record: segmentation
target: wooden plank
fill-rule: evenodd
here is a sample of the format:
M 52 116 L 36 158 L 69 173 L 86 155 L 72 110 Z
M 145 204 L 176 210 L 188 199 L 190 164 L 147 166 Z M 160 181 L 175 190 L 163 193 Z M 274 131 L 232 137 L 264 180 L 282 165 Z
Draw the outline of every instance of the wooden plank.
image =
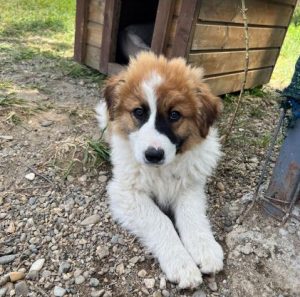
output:
M 74 59 L 79 62 L 82 63 L 84 60 L 86 52 L 86 42 L 87 26 L 86 26 L 88 19 L 88 12 L 89 0 L 77 0 L 76 3 L 76 18 L 75 31 L 74 52 Z
M 188 62 L 196 66 L 200 66 L 204 68 L 205 75 L 209 75 L 225 73 L 240 71 L 244 70 L 245 51 L 230 51 L 226 52 L 220 52 L 198 53 L 191 53 L 188 58 Z M 249 51 L 249 69 L 253 69 L 265 67 L 270 66 L 274 66 L 277 56 L 279 49 L 268 49 L 264 50 L 253 50 Z
M 100 62 L 101 50 L 100 48 L 89 45 L 86 46 L 86 51 L 85 64 L 90 67 L 97 70 L 101 70 L 99 68 Z
M 105 4 L 105 0 L 90 0 L 89 11 L 89 21 L 91 21 L 102 24 L 104 23 L 104 14 Z
M 108 63 L 108 74 L 111 75 L 115 75 L 122 71 L 126 69 L 126 66 L 116 63 Z
M 215 49 L 240 49 L 245 48 L 244 31 L 243 27 L 232 26 L 197 24 L 196 27 L 193 39 L 192 50 Z M 257 28 L 249 27 L 249 47 L 252 48 L 280 47 L 282 44 L 285 35 L 286 29 L 278 28 Z
M 199 11 L 200 0 L 184 0 L 182 2 L 178 20 L 177 22 L 175 36 L 170 56 L 174 57 L 179 56 L 187 57 L 186 56 L 188 52 L 190 44 L 192 40 L 193 32 Z
M 247 17 L 249 25 L 257 25 L 280 26 L 288 26 L 290 17 L 293 12 L 293 7 L 289 6 L 283 5 L 265 0 L 264 1 L 258 0 L 252 0 L 246 2 L 247 12 Z M 208 21 L 219 22 L 236 23 L 243 24 L 243 21 L 241 11 L 241 5 L 240 1 L 224 0 L 212 0 L 208 1 L 201 1 L 199 16 L 198 17 L 200 21 Z
M 295 6 L 297 2 L 297 0 L 268 0 L 271 2 L 283 4 Z
M 87 27 L 87 44 L 97 47 L 101 48 L 102 42 L 103 25 L 96 23 L 92 22 L 88 22 Z
M 155 23 L 154 29 L 151 46 L 151 49 L 154 53 L 159 54 L 163 53 L 166 43 L 166 39 L 168 31 L 170 30 L 172 18 L 175 6 L 174 7 L 175 3 L 173 0 L 160 0 L 158 6 Z
M 108 63 L 113 62 L 116 50 L 117 40 L 117 33 L 119 21 L 121 3 L 120 0 L 106 0 L 105 8 L 104 13 L 104 23 L 103 30 L 102 47 L 100 61 L 100 71 L 104 73 L 108 73 Z
M 215 95 L 219 95 L 238 91 L 241 89 L 242 83 L 244 76 L 244 71 L 239 73 L 229 74 L 220 76 L 212 77 L 203 80 L 210 85 L 212 91 Z M 248 73 L 246 85 L 246 89 L 253 88 L 253 87 L 265 84 L 269 82 L 272 73 L 273 67 L 266 68 L 257 70 L 250 70 Z

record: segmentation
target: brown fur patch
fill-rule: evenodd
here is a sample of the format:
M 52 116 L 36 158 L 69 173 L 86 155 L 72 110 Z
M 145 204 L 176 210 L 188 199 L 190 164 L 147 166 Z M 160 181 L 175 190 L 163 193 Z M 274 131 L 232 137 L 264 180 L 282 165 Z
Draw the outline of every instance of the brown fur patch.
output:
M 186 64 L 185 60 L 181 58 L 177 58 L 168 60 L 162 56 L 157 56 L 148 52 L 144 52 L 138 55 L 136 59 L 132 59 L 126 71 L 121 72 L 120 74 L 109 79 L 104 90 L 104 94 L 109 110 L 113 130 L 126 136 L 138 128 L 138 124 L 132 114 L 133 109 L 141 106 L 147 104 L 140 84 L 145 80 L 150 77 L 153 72 L 157 73 L 162 77 L 163 81 L 156 89 L 158 113 L 163 115 L 167 118 L 170 112 L 175 110 L 181 113 L 182 117 L 179 121 L 172 124 L 172 129 L 175 134 L 185 141 L 180 151 L 184 152 L 203 140 L 207 135 L 211 126 L 218 116 L 222 108 L 222 104 L 220 99 L 212 94 L 208 86 L 202 82 L 202 69 L 192 67 Z

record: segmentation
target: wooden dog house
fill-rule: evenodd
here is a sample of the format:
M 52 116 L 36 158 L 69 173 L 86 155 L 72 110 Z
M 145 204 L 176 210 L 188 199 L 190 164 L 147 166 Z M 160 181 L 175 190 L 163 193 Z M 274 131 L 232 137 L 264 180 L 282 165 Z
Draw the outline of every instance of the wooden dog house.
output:
M 77 0 L 75 46 L 75 59 L 79 62 L 85 64 L 106 74 L 112 74 L 121 70 L 124 65 L 118 60 L 117 38 L 120 30 L 129 24 L 152 22 L 154 26 L 151 45 L 151 50 L 158 54 L 163 54 L 169 57 L 181 56 L 186 58 L 190 64 L 201 66 L 205 69 L 206 81 L 210 84 L 213 91 L 218 95 L 238 91 L 241 87 L 241 82 L 243 77 L 245 54 L 244 32 L 240 0 L 96 0 Z M 246 87 L 250 88 L 267 83 L 269 81 L 295 7 L 297 0 L 247 0 L 246 4 L 249 27 L 249 69 Z

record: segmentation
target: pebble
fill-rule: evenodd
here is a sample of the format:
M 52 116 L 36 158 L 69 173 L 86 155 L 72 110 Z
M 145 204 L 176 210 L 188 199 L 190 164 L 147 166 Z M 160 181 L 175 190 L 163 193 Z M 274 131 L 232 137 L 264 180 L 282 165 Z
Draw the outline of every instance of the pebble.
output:
M 86 225 L 95 224 L 101 221 L 99 220 L 101 219 L 99 215 L 97 214 L 93 214 L 95 215 L 92 215 L 84 219 L 81 223 L 81 225 Z
M 136 264 L 139 260 L 139 257 L 137 256 L 134 257 L 129 260 L 130 263 Z
M 25 276 L 24 272 L 16 271 L 17 272 L 13 272 L 9 273 L 9 277 L 11 282 L 16 282 L 25 278 Z
M 160 289 L 162 290 L 166 288 L 166 280 L 163 276 L 160 280 Z
M 101 175 L 98 177 L 98 181 L 102 183 L 105 183 L 107 180 L 107 176 L 103 175 Z
M 75 284 L 79 285 L 83 283 L 85 280 L 84 276 L 80 275 L 76 277 L 75 280 Z
M 29 173 L 25 175 L 25 178 L 30 181 L 33 181 L 35 178 L 35 174 L 33 173 Z
M 209 276 L 211 277 L 207 277 L 207 285 L 210 289 L 210 290 L 214 292 L 218 290 L 218 288 L 215 278 L 215 276 Z
M 15 289 L 15 293 L 17 297 L 21 296 L 23 297 L 27 297 L 28 293 L 29 293 L 27 285 L 25 281 L 21 281 L 17 283 L 16 282 Z
M 143 278 L 147 275 L 147 271 L 143 269 L 139 271 L 138 274 L 139 277 Z
M 146 278 L 145 280 L 144 278 L 144 283 L 146 287 L 146 288 L 150 289 L 154 287 L 155 285 L 155 279 L 153 278 Z
M 103 259 L 103 258 L 108 256 L 109 255 L 109 251 L 108 247 L 104 246 L 98 246 L 96 250 L 96 253 L 99 258 L 99 259 Z
M 95 287 L 97 287 L 99 284 L 100 283 L 98 279 L 94 278 L 91 278 L 89 282 L 90 286 Z
M 43 127 L 48 127 L 52 125 L 53 123 L 53 121 L 47 120 L 43 121 L 39 124 Z
M 104 297 L 111 297 L 112 295 L 113 294 L 109 291 L 106 291 L 103 296 Z
M 55 285 L 54 290 L 53 292 L 54 296 L 59 297 L 61 297 L 65 295 L 66 293 L 66 289 L 59 287 L 60 286 L 56 286 Z
M 157 292 L 154 292 L 152 296 L 155 297 L 162 297 L 162 295 L 160 291 L 155 291 Z
M 116 266 L 116 271 L 119 275 L 123 274 L 125 270 L 124 265 L 123 263 L 120 264 Z
M 106 290 L 101 289 L 103 290 L 96 291 L 92 291 L 91 293 L 91 297 L 102 297 L 104 295 L 105 291 Z
M 17 256 L 18 255 L 7 255 L 0 257 L 0 262 L 1 266 L 3 264 L 7 264 L 13 261 L 14 261 Z
M 29 271 L 26 277 L 26 279 L 31 280 L 37 280 L 38 278 L 39 272 L 35 270 L 30 270 L 32 271 Z
M 288 228 L 288 232 L 291 234 L 295 234 L 297 232 L 297 228 L 293 225 L 289 225 Z
M 206 297 L 206 293 L 202 290 L 198 290 L 194 292 L 192 296 L 193 297 Z
M 221 182 L 217 182 L 216 187 L 217 185 L 217 187 L 220 191 L 224 191 L 225 189 L 225 187 L 223 183 Z
M 40 271 L 42 268 L 45 262 L 45 260 L 46 259 L 42 258 L 37 260 L 31 265 L 30 270 L 31 271 Z
M 162 295 L 165 297 L 169 297 L 170 295 L 169 291 L 165 290 L 162 290 Z
M 59 267 L 59 274 L 61 274 L 69 272 L 71 268 L 71 264 L 67 262 L 62 262 Z
M 7 289 L 6 287 L 2 287 L 4 288 L 0 288 L 0 297 L 4 297 L 6 295 Z
M 7 274 L 3 276 L 0 278 L 0 286 L 2 286 L 6 284 L 10 279 L 10 278 L 9 274 Z

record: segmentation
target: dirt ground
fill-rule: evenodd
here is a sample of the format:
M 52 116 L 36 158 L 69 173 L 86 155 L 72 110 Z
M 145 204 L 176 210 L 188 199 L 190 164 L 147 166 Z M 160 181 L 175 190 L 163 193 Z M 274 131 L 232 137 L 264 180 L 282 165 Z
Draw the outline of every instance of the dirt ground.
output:
M 278 116 L 277 98 L 272 90 L 249 92 L 243 99 L 243 107 L 230 140 L 223 148 L 224 155 L 218 169 L 208 185 L 209 213 L 216 236 L 226 252 L 224 270 L 216 276 L 216 283 L 207 278 L 198 291 L 179 291 L 174 284 L 166 282 L 157 262 L 139 243 L 136 238 L 127 233 L 112 221 L 107 205 L 105 187 L 111 175 L 109 162 L 99 162 L 97 155 L 89 144 L 100 136 L 93 110 L 100 97 L 98 84 L 89 77 L 73 78 L 54 65 L 51 59 L 41 57 L 13 63 L 3 55 L 0 73 L 0 143 L 0 265 L 0 296 L 21 296 L 27 290 L 30 296 L 188 296 L 265 297 L 300 296 L 300 235 L 299 222 L 291 217 L 284 226 L 268 217 L 257 206 L 240 226 L 236 224 L 236 220 L 251 198 L 258 178 L 271 130 Z M 218 125 L 223 130 L 233 109 L 234 96 L 225 96 L 225 112 Z M 4 275 L 16 271 L 20 272 L 16 282 L 8 281 Z M 95 224 L 86 224 L 86 218 Z M 299 207 L 293 211 L 299 214 Z M 34 261 L 37 267 L 32 271 Z

